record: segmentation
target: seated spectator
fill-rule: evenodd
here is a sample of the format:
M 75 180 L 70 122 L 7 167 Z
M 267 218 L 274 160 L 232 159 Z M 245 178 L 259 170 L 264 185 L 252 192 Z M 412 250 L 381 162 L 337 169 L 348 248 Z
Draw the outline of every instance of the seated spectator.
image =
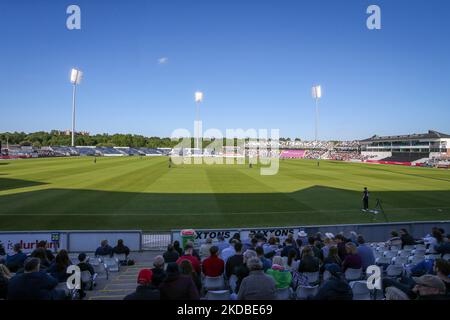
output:
M 218 242 L 216 246 L 219 248 L 219 256 L 221 255 L 222 251 L 230 246 L 230 244 L 226 242 L 224 236 L 220 235 L 218 237 Z
M 362 267 L 364 273 L 367 268 L 367 267 L 371 265 L 375 265 L 375 257 L 372 248 L 366 245 L 363 236 L 359 235 L 357 238 L 358 247 L 357 248 L 357 252 L 361 258 L 362 262 Z
M 276 296 L 276 284 L 273 278 L 265 274 L 262 269 L 263 268 L 261 260 L 256 257 L 251 257 L 246 263 L 247 267 L 249 271 L 249 275 L 244 278 L 241 283 L 240 287 L 238 291 L 238 300 L 274 300 Z
M 415 284 L 413 291 L 417 294 L 418 300 L 450 300 L 450 296 L 446 296 L 446 286 L 444 282 L 437 276 L 431 275 L 424 275 L 418 278 L 414 278 Z
M 88 271 L 90 273 L 91 279 L 90 287 L 88 288 L 87 288 L 85 283 L 82 283 L 82 286 L 80 292 L 80 297 L 81 299 L 85 297 L 86 296 L 85 291 L 88 290 L 92 290 L 94 285 L 93 278 L 93 277 L 95 273 L 93 266 L 89 263 L 89 257 L 84 253 L 79 253 L 78 258 L 79 262 L 77 266 L 80 268 L 80 272 Z
M 119 255 L 124 253 L 127 259 L 129 254 L 130 254 L 130 250 L 126 245 L 125 247 L 124 243 L 122 239 L 119 239 L 116 246 L 113 249 L 113 254 L 117 254 Z
M 331 247 L 330 247 L 328 255 L 324 260 L 324 265 L 327 264 L 336 264 L 340 266 L 342 265 L 342 261 L 338 253 L 338 250 L 337 246 L 333 246 Z M 324 267 L 323 265 L 323 270 L 321 271 L 324 271 Z
M 299 232 L 297 236 L 297 239 L 301 240 L 302 244 L 306 244 L 308 240 L 308 234 L 303 230 L 299 231 Z
M 142 269 L 139 273 L 137 281 L 138 285 L 136 291 L 126 296 L 123 300 L 160 300 L 160 292 L 158 288 L 152 282 L 153 274 L 151 270 L 147 269 Z
M 402 228 L 399 232 L 401 241 L 402 243 L 402 249 L 403 249 L 405 245 L 415 245 L 416 243 L 416 242 L 412 236 L 410 235 L 406 229 Z
M 309 238 L 308 236 L 308 243 L 312 250 L 315 257 L 322 261 L 323 259 L 322 250 L 317 247 L 316 244 L 316 240 L 314 237 L 310 236 Z
M 197 272 L 194 271 L 192 264 L 189 260 L 183 260 L 179 265 L 180 274 L 188 276 L 190 276 L 194 282 L 195 286 L 200 294 L 202 290 L 202 284 L 200 276 Z
M 2 243 L 0 243 L 0 257 L 5 256 L 6 254 L 6 252 L 4 248 Z
M 324 240 L 324 244 L 321 250 L 322 250 L 322 254 L 323 258 L 324 259 L 328 257 L 329 250 L 333 245 L 333 244 L 330 238 L 326 237 Z
M 71 275 L 67 273 L 67 269 L 72 263 L 69 258 L 68 253 L 67 251 L 63 249 L 64 250 L 60 250 L 55 259 L 52 263 L 48 269 L 48 273 L 56 279 L 59 283 L 64 282 L 66 282 L 68 277 Z
M 79 264 L 78 262 L 78 267 L 79 267 L 81 272 L 85 271 L 89 271 L 92 277 L 95 273 L 93 266 L 89 263 L 89 257 L 84 253 L 80 253 L 78 256 Z
M 173 246 L 175 250 L 178 254 L 180 256 L 184 255 L 183 254 L 183 250 L 180 246 L 180 244 L 178 240 L 176 240 L 175 242 L 174 240 Z
M 303 248 L 301 257 L 299 265 L 298 272 L 303 273 L 311 273 L 319 271 L 320 266 L 320 262 L 318 258 L 314 256 L 311 246 L 307 246 Z
M 95 252 L 95 256 L 101 256 L 99 257 L 106 256 L 112 257 L 113 253 L 113 248 L 110 246 L 109 245 L 107 240 L 102 240 L 101 243 L 100 247 L 97 248 Z
M 296 249 L 295 251 L 293 248 L 288 254 L 286 265 L 287 270 L 288 270 L 291 272 L 297 271 L 300 262 L 296 259 L 298 258 Z
M 256 252 L 252 250 L 248 250 L 244 252 L 243 257 L 243 264 L 236 268 L 235 273 L 237 277 L 236 288 L 236 292 L 239 292 L 239 289 L 243 279 L 249 275 L 250 271 L 247 265 L 247 262 L 252 258 L 257 258 Z
M 434 251 L 439 254 L 444 255 L 446 254 L 450 254 L 450 233 L 447 237 L 446 241 L 442 241 L 441 243 L 434 246 Z
M 163 256 L 166 263 L 176 262 L 178 260 L 179 256 L 178 252 L 177 252 L 172 244 L 169 244 L 167 248 L 166 252 L 164 252 Z
M 226 263 L 229 258 L 233 256 L 237 253 L 235 249 L 236 244 L 239 243 L 241 248 L 242 248 L 242 244 L 237 240 L 232 240 L 229 247 L 225 248 L 221 253 L 221 257 L 224 262 Z M 242 249 L 241 250 L 242 252 Z
M 7 299 L 8 285 L 8 283 L 12 276 L 8 269 L 4 264 L 0 264 L 0 299 Z
M 257 257 L 260 258 L 260 259 L 263 264 L 263 271 L 265 272 L 270 268 L 272 264 L 271 260 L 267 259 L 264 255 L 264 251 L 262 247 L 261 246 L 257 246 L 255 252 L 256 250 Z
M 211 247 L 210 248 L 210 256 L 204 260 L 202 265 L 203 273 L 205 276 L 212 277 L 216 277 L 221 276 L 224 272 L 224 261 L 218 257 L 219 248 L 217 246 L 213 246 Z
M 46 254 L 46 259 L 47 257 L 48 262 L 52 262 L 53 261 L 55 257 L 51 250 L 50 251 L 47 247 L 47 241 L 43 240 L 39 242 L 35 251 L 40 248 L 44 249 Z M 33 256 L 34 250 L 33 253 L 30 255 Z M 41 263 L 41 267 L 42 269 L 42 265 Z
M 16 272 L 21 268 L 23 268 L 25 260 L 27 259 L 27 255 L 21 251 L 21 245 L 18 243 L 13 246 L 13 252 L 12 254 L 7 256 L 5 264 L 8 269 L 12 272 Z
M 388 300 L 410 300 L 407 294 L 405 293 L 401 290 L 395 287 L 391 286 L 391 287 L 386 288 L 385 299 Z
M 40 270 L 42 271 L 46 271 L 50 266 L 50 262 L 47 258 L 47 254 L 45 249 L 41 247 L 36 249 L 32 252 L 31 257 L 39 258 L 40 260 Z
M 434 259 L 425 259 L 410 268 L 410 272 L 412 276 L 419 277 L 426 274 L 432 274 L 434 273 L 433 269 L 434 263 Z
M 345 246 L 347 240 L 343 235 L 339 234 L 337 234 L 334 239 L 338 250 L 338 254 L 341 261 L 343 261 L 344 260 L 347 253 Z
M 156 256 L 152 266 L 154 266 L 151 270 L 153 274 L 152 279 L 152 284 L 157 287 L 164 281 L 167 276 L 167 275 L 164 269 L 165 264 L 165 260 L 162 256 L 158 255 L 160 256 Z
M 290 271 L 286 269 L 283 265 L 283 258 L 279 256 L 275 256 L 273 259 L 272 263 L 271 268 L 266 271 L 266 273 L 274 279 L 276 284 L 276 288 L 279 289 L 287 288 L 291 286 L 292 279 L 292 275 Z M 295 250 L 291 250 L 294 251 L 295 253 Z
M 179 265 L 184 260 L 189 260 L 191 263 L 194 269 L 197 274 L 200 274 L 201 270 L 200 263 L 199 259 L 197 257 L 193 256 L 193 253 L 194 249 L 192 244 L 191 243 L 187 243 L 185 249 L 185 253 L 175 262 Z
M 17 274 L 10 279 L 8 286 L 8 300 L 57 300 L 64 299 L 66 293 L 55 289 L 58 283 L 56 279 L 40 271 L 40 260 L 37 258 L 28 258 L 24 266 L 24 273 Z
M 327 279 L 319 289 L 318 294 L 312 299 L 317 300 L 353 300 L 353 295 L 352 290 L 347 282 L 344 278 L 339 265 L 335 264 L 325 264 L 325 270 L 329 272 L 331 276 Z
M 299 254 L 299 249 L 293 243 L 291 239 L 287 238 L 285 241 L 285 245 L 282 250 L 281 252 L 281 256 L 283 257 L 287 257 L 290 250 L 294 249 L 295 251 L 296 249 L 298 256 Z
M 234 244 L 234 248 L 235 254 L 227 260 L 226 261 L 225 270 L 226 276 L 228 279 L 233 275 L 237 275 L 237 271 L 244 263 L 244 259 L 242 253 L 242 245 L 239 241 Z M 227 250 L 229 249 L 225 249 L 224 252 Z
M 358 253 L 357 248 L 352 242 L 347 242 L 346 245 L 347 254 L 343 262 L 342 263 L 342 269 L 344 273 L 348 268 L 354 269 L 358 269 L 362 268 L 362 261 L 361 257 Z
M 168 276 L 160 286 L 161 300 L 199 300 L 200 296 L 197 288 L 191 276 L 181 275 L 177 263 L 168 263 L 166 271 Z
M 443 259 L 436 259 L 434 266 L 434 271 L 437 276 L 443 281 L 446 287 L 446 295 L 450 297 L 450 262 Z
M 277 244 L 276 243 L 276 238 L 274 237 L 270 237 L 268 243 L 267 243 L 263 245 L 264 253 L 265 257 L 269 259 L 273 257 L 276 253 L 279 248 Z
M 435 246 L 442 243 L 443 241 L 443 233 L 436 227 L 434 227 L 433 226 L 431 235 L 428 234 L 428 235 L 424 237 L 424 242 L 429 245 L 429 248 L 434 249 Z
M 387 246 L 389 247 L 393 246 L 397 246 L 401 247 L 402 243 L 402 241 L 399 235 L 396 231 L 392 231 L 391 233 L 391 237 L 386 243 Z
M 206 240 L 206 242 L 200 246 L 199 254 L 201 259 L 202 260 L 209 256 L 209 252 L 211 247 L 213 246 L 212 241 L 212 239 L 208 237 Z

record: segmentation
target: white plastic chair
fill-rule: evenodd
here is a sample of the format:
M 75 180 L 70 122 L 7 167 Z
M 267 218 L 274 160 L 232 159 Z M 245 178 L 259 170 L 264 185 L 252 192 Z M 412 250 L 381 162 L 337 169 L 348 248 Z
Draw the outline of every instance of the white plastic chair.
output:
M 367 286 L 367 282 L 365 281 L 354 281 L 349 284 L 352 290 L 353 294 L 353 300 L 371 300 L 370 292 Z
M 425 258 L 426 259 L 437 259 L 441 258 L 441 254 L 428 254 L 430 255 L 426 255 Z
M 296 291 L 296 299 L 299 300 L 304 300 L 311 296 L 314 296 L 318 293 L 319 287 L 318 285 L 314 286 L 303 286 L 299 285 Z
M 424 244 L 417 244 L 415 247 L 416 250 L 423 250 L 421 249 L 426 250 L 426 245 Z
M 211 277 L 205 276 L 204 281 L 204 286 L 205 290 L 221 290 L 225 288 L 225 284 L 223 276 L 213 277 Z
M 411 254 L 412 250 L 402 250 L 401 252 L 400 250 L 399 257 L 409 257 Z
M 409 258 L 410 265 L 411 264 L 416 265 L 424 260 L 425 260 L 424 256 L 413 256 Z
M 114 253 L 113 256 L 113 258 L 118 260 L 119 262 L 123 261 L 127 261 L 127 257 L 126 254 L 118 254 Z
M 206 297 L 207 300 L 230 300 L 230 294 L 229 290 L 219 290 L 217 291 L 211 290 L 207 292 Z
M 109 272 L 119 272 L 120 265 L 118 260 L 114 258 L 109 258 L 104 257 L 103 259 L 103 263 L 104 263 L 106 267 Z
M 403 248 L 403 250 L 407 250 L 411 251 L 415 249 L 415 246 L 413 245 L 405 245 Z
M 234 292 L 236 292 L 237 283 L 238 279 L 236 275 L 231 275 L 228 281 L 229 283 L 230 289 Z
M 347 268 L 345 272 L 345 278 L 347 281 L 351 281 L 360 280 L 362 276 L 362 271 L 361 267 L 360 269 Z
M 402 257 L 401 256 L 393 258 L 394 265 L 400 265 L 407 264 L 408 262 L 408 257 Z
M 392 258 L 398 255 L 398 251 L 385 251 L 383 254 L 384 257 L 388 258 Z
M 319 282 L 320 272 L 318 271 L 316 272 L 306 272 L 302 274 L 308 278 L 308 282 L 311 286 L 311 284 L 315 284 Z
M 426 249 L 416 249 L 412 252 L 414 256 L 424 256 L 426 253 Z
M 391 260 L 393 259 L 385 257 L 380 257 L 380 258 L 376 260 L 376 264 L 379 265 L 387 265 L 391 264 Z
M 109 278 L 109 272 L 107 266 L 102 262 L 96 265 L 93 265 L 94 271 L 98 276 L 100 278 L 104 277 L 105 278 L 108 280 Z
M 279 289 L 276 290 L 276 300 L 289 300 L 291 296 L 291 290 L 288 286 L 287 288 L 283 288 Z

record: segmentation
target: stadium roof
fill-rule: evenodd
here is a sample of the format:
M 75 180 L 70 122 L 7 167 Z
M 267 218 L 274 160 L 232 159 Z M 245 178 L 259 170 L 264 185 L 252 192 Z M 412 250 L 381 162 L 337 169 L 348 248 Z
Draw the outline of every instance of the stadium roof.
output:
M 403 135 L 389 136 L 381 136 L 375 135 L 367 139 L 361 140 L 360 142 L 384 141 L 394 141 L 403 140 L 424 139 L 431 139 L 450 138 L 450 135 L 431 130 L 429 130 L 428 133 L 416 134 Z

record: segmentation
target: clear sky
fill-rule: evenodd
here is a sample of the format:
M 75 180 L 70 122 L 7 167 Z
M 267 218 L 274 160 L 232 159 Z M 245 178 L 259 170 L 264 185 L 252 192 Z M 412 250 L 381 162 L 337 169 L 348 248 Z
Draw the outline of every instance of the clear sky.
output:
M 432 129 L 450 133 L 450 1 L 446 0 L 224 0 L 144 0 L 121 1 L 107 0 L 0 0 L 0 131 L 33 131 L 71 128 L 71 86 L 68 78 L 71 67 L 78 67 L 84 71 L 84 79 L 78 90 L 77 129 L 97 133 L 126 133 L 167 136 L 176 128 L 192 129 L 195 116 L 194 92 L 201 89 L 206 94 L 200 113 L 205 127 L 223 130 L 227 128 L 278 128 L 282 137 L 314 138 L 314 105 L 311 95 L 311 86 L 319 82 L 323 88 L 323 97 L 320 102 L 320 122 L 319 137 L 323 139 L 360 139 L 374 135 L 417 133 Z M 82 30 L 69 31 L 66 27 L 66 9 L 71 3 L 81 6 Z M 366 8 L 372 4 L 380 5 L 382 15 L 382 30 L 368 30 L 366 26 Z

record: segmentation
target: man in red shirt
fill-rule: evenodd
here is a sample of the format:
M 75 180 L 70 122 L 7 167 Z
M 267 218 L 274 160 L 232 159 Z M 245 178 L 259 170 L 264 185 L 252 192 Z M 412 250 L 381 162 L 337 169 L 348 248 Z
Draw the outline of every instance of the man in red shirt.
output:
M 222 275 L 224 271 L 224 261 L 218 257 L 219 248 L 216 246 L 212 246 L 210 249 L 210 257 L 209 257 L 203 261 L 202 270 L 203 268 L 203 274 L 206 276 L 213 277 L 217 277 Z
M 184 255 L 183 255 L 176 261 L 177 265 L 181 265 L 179 264 L 184 260 L 188 260 L 190 261 L 192 265 L 194 270 L 200 275 L 201 271 L 200 265 L 200 261 L 194 256 L 193 255 L 193 251 L 194 249 L 192 244 L 191 243 L 187 243 L 185 247 Z

